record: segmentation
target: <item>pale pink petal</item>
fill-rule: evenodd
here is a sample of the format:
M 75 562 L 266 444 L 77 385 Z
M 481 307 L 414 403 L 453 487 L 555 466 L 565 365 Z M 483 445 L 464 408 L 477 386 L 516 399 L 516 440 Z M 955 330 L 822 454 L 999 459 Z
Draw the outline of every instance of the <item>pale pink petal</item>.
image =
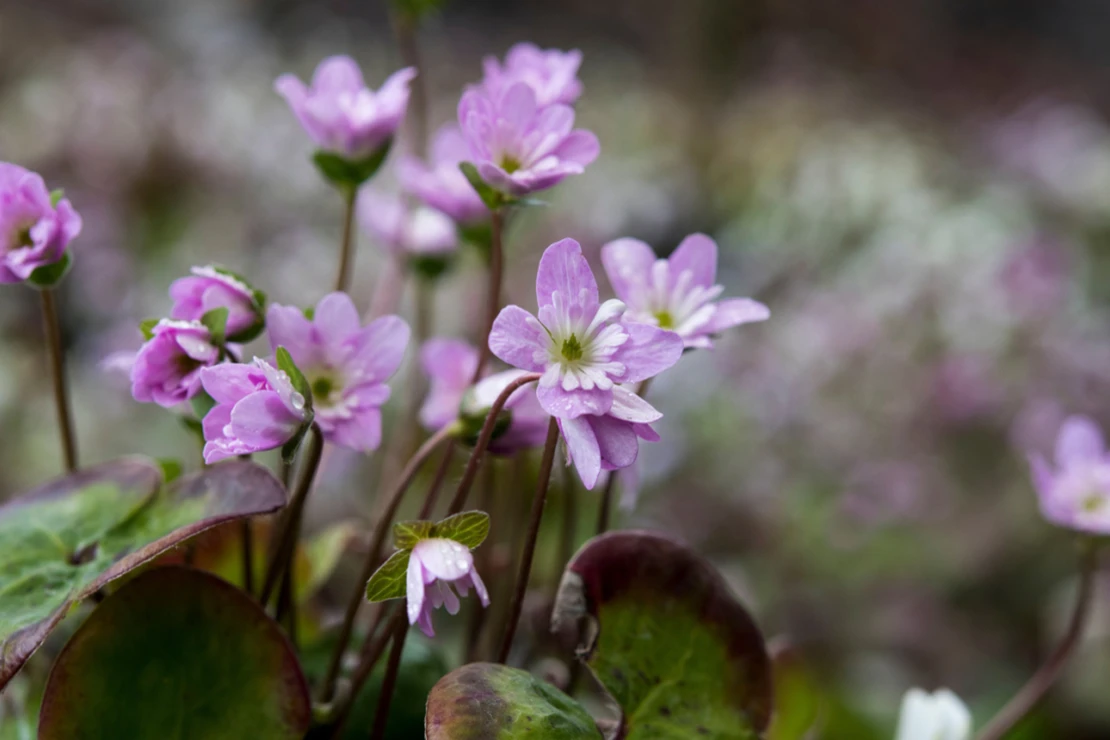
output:
M 298 366 L 311 366 L 321 361 L 320 349 L 313 336 L 313 325 L 298 307 L 272 304 L 267 311 L 266 326 L 272 350 L 276 352 L 279 346 L 286 348 Z
M 575 419 L 559 419 L 558 423 L 564 439 L 569 455 L 575 466 L 584 485 L 588 490 L 592 490 L 596 483 L 601 470 L 601 457 L 598 442 L 590 423 L 586 418 L 580 417 Z
M 258 391 L 247 396 L 236 404 L 231 413 L 231 424 L 234 438 L 259 450 L 270 449 L 280 446 L 291 438 L 301 422 L 289 412 L 278 393 L 271 391 Z
M 536 360 L 537 354 L 542 357 L 546 350 L 546 337 L 542 335 L 543 330 L 533 316 L 523 309 L 513 304 L 502 309 L 495 321 L 489 337 L 489 347 L 494 355 L 508 364 L 532 372 L 542 372 L 545 364 Z
M 590 390 L 578 389 L 571 391 L 564 390 L 561 384 L 546 386 L 541 383 L 536 392 L 537 397 L 543 410 L 553 416 L 571 419 L 586 415 L 606 414 L 613 405 L 613 390 L 603 390 L 596 388 Z
M 410 337 L 411 331 L 407 323 L 396 315 L 387 315 L 374 320 L 356 336 L 352 343 L 355 357 L 348 365 L 357 367 L 360 380 L 369 380 L 384 381 L 393 375 L 403 361 Z
M 670 273 L 675 280 L 683 272 L 689 270 L 693 277 L 693 284 L 708 288 L 715 284 L 717 265 L 717 257 L 718 249 L 714 240 L 704 234 L 696 233 L 686 237 L 669 258 Z
M 638 439 L 632 424 L 607 416 L 591 416 L 586 418 L 591 425 L 598 444 L 603 468 L 609 470 L 627 467 L 635 462 L 638 452 Z
M 565 302 L 581 305 L 588 313 L 595 312 L 599 304 L 599 296 L 597 283 L 578 242 L 568 238 L 550 245 L 543 254 L 538 266 L 536 289 L 538 306 L 542 307 L 553 303 L 553 295 L 558 291 L 563 297 Z
M 257 375 L 257 371 L 253 366 L 230 363 L 226 363 L 217 366 L 202 368 L 200 372 L 200 380 L 206 392 L 219 404 L 233 404 L 257 390 L 252 375 Z
M 596 135 L 589 131 L 583 130 L 575 130 L 570 133 L 553 152 L 566 163 L 572 163 L 584 167 L 595 161 L 600 152 L 600 145 Z
M 419 558 L 414 551 L 410 557 L 406 574 L 407 594 L 407 613 L 410 624 L 415 624 L 421 615 L 424 605 L 425 598 L 424 575 L 422 566 Z M 430 620 L 428 626 L 430 632 Z
M 629 336 L 628 340 L 617 350 L 612 359 L 625 365 L 627 371 L 619 380 L 626 383 L 646 380 L 671 367 L 680 359 L 684 346 L 682 338 L 676 333 L 650 325 L 627 322 L 622 324 Z
M 1103 456 L 1105 449 L 1102 433 L 1096 424 L 1086 416 L 1074 415 L 1065 420 L 1057 437 L 1055 456 L 1057 465 L 1062 468 L 1077 464 L 1097 461 Z
M 651 270 L 656 258 L 652 248 L 641 240 L 630 238 L 623 238 L 608 243 L 601 248 L 601 259 L 608 278 L 617 296 L 626 303 L 630 303 L 635 295 L 639 286 L 650 285 L 651 279 Z
M 434 338 L 425 342 L 421 350 L 421 364 L 425 374 L 431 380 L 443 383 L 450 387 L 463 390 L 469 385 L 478 361 L 478 350 L 466 341 L 456 339 Z
M 453 540 L 443 538 L 424 539 L 413 548 L 413 556 L 419 558 L 426 572 L 441 580 L 453 581 L 463 577 L 473 569 L 473 556 L 467 547 Z
M 328 345 L 335 346 L 360 330 L 360 318 L 358 312 L 351 299 L 346 293 L 334 292 L 325 296 L 317 303 L 312 322 L 316 328 L 323 342 Z M 285 345 L 293 353 L 292 349 Z
M 324 435 L 327 440 L 342 447 L 358 452 L 366 453 L 375 450 L 380 446 L 382 433 L 381 413 L 378 409 L 361 410 L 349 418 L 331 420 Z M 324 420 L 321 418 L 321 426 L 324 427 Z
M 329 91 L 334 92 L 356 92 L 365 87 L 363 76 L 357 63 L 348 56 L 332 56 L 321 61 L 315 70 L 312 82 L 313 92 Z
M 524 83 L 518 83 L 509 87 L 503 94 L 500 104 L 500 111 L 506 122 L 511 129 L 517 131 L 523 131 L 532 121 L 536 115 L 537 109 L 535 94 L 531 87 Z
M 770 311 L 763 303 L 747 298 L 725 299 L 716 304 L 714 314 L 707 323 L 698 328 L 699 333 L 715 334 L 731 327 L 747 323 L 758 322 L 766 320 L 770 317 Z
M 648 424 L 662 418 L 662 414 L 649 403 L 632 391 L 622 386 L 613 387 L 613 402 L 608 414 L 613 417 L 623 421 L 644 424 Z

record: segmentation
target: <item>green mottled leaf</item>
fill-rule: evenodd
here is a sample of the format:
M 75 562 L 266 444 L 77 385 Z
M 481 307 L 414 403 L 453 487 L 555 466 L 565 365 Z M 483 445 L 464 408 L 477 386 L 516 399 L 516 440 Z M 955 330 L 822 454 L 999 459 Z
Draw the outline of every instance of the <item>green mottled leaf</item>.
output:
M 425 740 L 601 740 L 602 736 L 593 720 L 576 701 L 554 687 L 524 671 L 496 664 L 476 663 L 461 667 L 441 679 L 428 696 L 425 720 Z
M 229 314 L 229 309 L 226 307 L 219 307 L 206 312 L 202 316 L 200 320 L 203 325 L 208 329 L 213 343 L 219 345 L 225 344 L 226 336 L 226 327 Z
M 406 586 L 407 570 L 411 554 L 410 550 L 399 550 L 380 566 L 367 583 L 366 592 L 367 600 L 373 603 L 402 597 L 406 596 Z
M 490 516 L 483 511 L 467 511 L 449 517 L 436 524 L 432 530 L 431 536 L 451 539 L 473 549 L 481 545 L 488 535 L 490 528 Z
M 393 541 L 396 548 L 402 550 L 410 550 L 419 542 L 432 536 L 434 525 L 432 521 L 400 521 L 393 525 Z
M 27 279 L 27 283 L 38 289 L 50 289 L 59 283 L 65 276 L 72 265 L 72 258 L 70 253 L 67 249 L 58 261 L 36 268 Z
M 771 716 L 771 667 L 762 635 L 747 611 L 733 596 L 720 574 L 692 550 L 663 536 L 645 532 L 614 532 L 589 540 L 566 567 L 552 618 L 556 629 L 585 624 L 578 653 L 622 709 L 628 740 L 684 740 L 703 736 L 727 740 L 754 740 L 762 736 Z
M 76 738 L 126 738 L 134 740 L 173 738 L 300 740 L 309 727 L 311 712 L 307 686 L 292 648 L 279 626 L 247 595 L 218 578 L 196 570 L 174 567 L 151 570 L 132 580 L 101 604 L 71 638 L 55 662 L 46 686 L 39 722 L 39 740 L 72 740 Z
M 465 176 L 482 201 L 491 211 L 499 208 L 506 203 L 506 197 L 486 183 L 482 178 L 474 164 L 467 162 L 460 162 L 459 168 Z
M 286 495 L 280 483 L 265 468 L 249 462 L 229 462 L 211 467 L 162 487 L 162 474 L 157 462 L 133 457 L 90 468 L 56 480 L 0 506 L 0 689 L 10 679 L 74 605 L 115 579 L 209 527 L 245 516 L 272 512 L 284 505 Z
M 339 189 L 345 191 L 355 190 L 376 174 L 390 151 L 392 141 L 391 138 L 371 154 L 361 159 L 353 160 L 331 152 L 320 150 L 313 154 L 313 162 L 326 180 Z

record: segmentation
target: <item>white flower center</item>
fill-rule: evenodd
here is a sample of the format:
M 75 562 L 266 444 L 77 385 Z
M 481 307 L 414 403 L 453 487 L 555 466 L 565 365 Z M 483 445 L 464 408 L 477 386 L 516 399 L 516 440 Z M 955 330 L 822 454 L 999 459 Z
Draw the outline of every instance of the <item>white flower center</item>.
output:
M 547 346 L 536 354 L 535 361 L 546 366 L 546 371 L 539 382 L 547 388 L 560 384 L 564 390 L 609 390 L 626 371 L 625 365 L 612 359 L 617 350 L 628 340 L 628 334 L 620 324 L 614 322 L 622 316 L 626 307 L 620 300 L 609 300 L 602 304 L 593 316 L 588 316 L 583 307 L 587 299 L 584 290 L 576 302 L 570 302 L 558 291 L 552 295 L 552 304 L 541 307 L 538 320 L 532 317 L 528 322 L 536 328 L 542 328 L 548 339 Z
M 713 315 L 712 301 L 723 292 L 723 286 L 717 285 L 706 287 L 693 283 L 693 272 L 684 269 L 671 284 L 671 269 L 667 260 L 659 259 L 652 265 L 650 283 L 640 283 L 633 287 L 631 316 L 638 321 L 674 331 L 681 336 L 689 336 L 705 324 Z

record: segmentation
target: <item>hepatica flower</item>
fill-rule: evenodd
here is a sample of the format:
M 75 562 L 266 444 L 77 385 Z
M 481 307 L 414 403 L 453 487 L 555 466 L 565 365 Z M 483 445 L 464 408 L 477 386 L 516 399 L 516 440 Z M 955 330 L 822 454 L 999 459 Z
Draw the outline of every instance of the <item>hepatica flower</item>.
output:
M 550 188 L 569 175 L 581 174 L 600 152 L 595 134 L 584 130 L 572 130 L 575 116 L 573 109 L 560 103 L 540 108 L 534 90 L 527 83 L 514 83 L 495 95 L 481 88 L 472 88 L 465 92 L 458 106 L 459 123 L 469 149 L 469 158 L 484 182 L 497 191 L 515 197 Z
M 457 614 L 460 608 L 459 596 L 465 597 L 471 587 L 475 590 L 483 606 L 487 607 L 490 602 L 487 590 L 474 565 L 473 555 L 467 546 L 452 539 L 439 537 L 420 540 L 412 549 L 407 572 L 407 612 L 410 624 L 416 624 L 427 637 L 435 637 L 431 619 L 433 610 L 443 607 L 451 615 Z
M 601 468 L 625 467 L 635 461 L 636 439 L 654 436 L 646 426 L 662 415 L 630 390 L 617 385 L 642 382 L 675 364 L 682 354 L 683 340 L 675 333 L 658 327 L 624 321 L 625 304 L 616 299 L 600 303 L 597 284 L 578 243 L 567 238 L 550 246 L 541 258 L 537 276 L 538 318 L 517 306 L 506 306 L 498 316 L 489 338 L 492 353 L 509 364 L 526 371 L 542 373 L 536 395 L 544 411 L 558 418 L 572 458 L 586 487 L 593 487 Z
M 459 168 L 459 163 L 470 158 L 470 151 L 457 124 L 446 124 L 437 131 L 432 142 L 429 162 L 413 155 L 405 155 L 398 160 L 396 172 L 402 188 L 419 199 L 427 205 L 440 211 L 461 224 L 471 224 L 487 217 L 488 210 Z
M 970 713 L 965 704 L 952 692 L 946 689 L 942 689 L 930 694 L 915 688 L 907 692 L 903 700 L 895 740 L 970 740 L 972 724 Z
M 492 374 L 471 387 L 471 382 L 479 357 L 478 349 L 461 340 L 437 338 L 427 341 L 421 351 L 421 364 L 431 386 L 420 412 L 421 423 L 428 429 L 436 430 L 461 420 L 465 429 L 480 428 L 490 408 L 508 385 L 520 377 L 523 371 L 513 370 Z M 545 441 L 548 416 L 539 405 L 533 388 L 523 387 L 510 395 L 504 407 L 505 424 L 497 427 L 488 449 L 495 454 L 511 454 L 518 450 L 541 445 Z
M 11 163 L 0 162 L 0 283 L 15 283 L 24 281 L 38 268 L 53 264 L 62 259 L 69 242 L 79 234 L 83 223 L 67 199 L 61 198 L 55 206 L 41 176 Z
M 375 152 L 393 136 L 406 111 L 410 92 L 409 85 L 417 71 L 411 67 L 393 73 L 377 91 L 369 89 L 356 62 L 345 55 L 324 59 L 316 68 L 310 88 L 293 75 L 282 75 L 275 83 L 275 88 L 286 100 L 304 129 L 320 149 L 354 160 L 365 158 Z
M 454 222 L 446 215 L 431 208 L 420 206 L 412 208 L 398 195 L 389 194 L 374 190 L 363 190 L 359 196 L 358 211 L 360 222 L 367 231 L 392 253 L 413 256 L 440 256 L 454 251 L 457 246 L 457 232 Z
M 190 276 L 178 279 L 171 284 L 169 292 L 174 302 L 170 316 L 175 319 L 198 321 L 208 312 L 220 308 L 228 308 L 228 316 L 225 330 L 227 337 L 234 341 L 245 341 L 245 336 L 263 324 L 263 296 L 241 279 L 215 266 L 192 267 Z
M 256 357 L 251 364 L 227 363 L 203 369 L 199 375 L 204 388 L 216 403 L 203 419 L 202 426 L 206 442 L 203 453 L 205 462 L 210 464 L 226 458 L 280 447 L 295 436 L 309 417 L 305 398 L 296 391 L 288 374 Z
M 1054 524 L 1076 530 L 1096 534 L 1110 534 L 1110 460 L 1101 431 L 1089 418 L 1074 415 L 1065 421 L 1058 435 L 1055 452 L 1055 469 L 1040 455 L 1030 455 L 1034 481 L 1039 497 L 1042 514 Z
M 213 343 L 209 329 L 198 321 L 184 321 L 164 319 L 152 328 L 150 337 L 135 356 L 131 371 L 132 393 L 136 401 L 153 402 L 163 407 L 170 408 L 195 396 L 201 388 L 201 370 L 219 362 L 221 350 Z
M 543 50 L 531 43 L 523 42 L 515 45 L 508 52 L 503 64 L 495 57 L 487 57 L 483 63 L 484 72 L 483 87 L 494 96 L 516 83 L 521 82 L 529 85 L 535 93 L 537 104 L 542 107 L 554 104 L 573 104 L 582 93 L 582 85 L 576 76 L 582 61 L 582 54 L 578 49 L 565 52 L 555 49 Z
M 627 238 L 611 242 L 602 248 L 602 260 L 607 274 L 618 296 L 628 306 L 627 319 L 670 329 L 679 334 L 688 348 L 711 348 L 713 336 L 728 328 L 741 324 L 766 320 L 770 315 L 768 307 L 747 297 L 716 301 L 724 287 L 715 283 L 717 264 L 717 244 L 704 234 L 694 234 L 685 238 L 669 259 L 657 259 L 651 247 L 639 240 Z
M 390 388 L 384 383 L 401 365 L 410 335 L 409 326 L 397 316 L 384 316 L 363 327 L 354 304 L 346 293 L 333 293 L 324 297 L 317 305 L 311 320 L 297 307 L 272 305 L 267 313 L 267 324 L 272 347 L 284 346 L 306 378 L 312 391 L 315 422 L 327 440 L 356 451 L 367 452 L 377 448 L 381 438 L 381 406 L 390 398 Z

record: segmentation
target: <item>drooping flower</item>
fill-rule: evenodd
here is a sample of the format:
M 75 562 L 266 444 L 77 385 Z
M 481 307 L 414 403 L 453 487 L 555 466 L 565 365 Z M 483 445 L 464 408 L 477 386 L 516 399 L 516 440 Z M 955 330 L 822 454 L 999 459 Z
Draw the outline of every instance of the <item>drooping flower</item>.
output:
M 573 104 L 582 93 L 582 84 L 576 75 L 583 59 L 580 50 L 562 51 L 557 49 L 543 50 L 531 43 L 524 42 L 514 45 L 507 53 L 504 64 L 491 55 L 483 60 L 484 77 L 482 86 L 495 96 L 516 82 L 527 83 L 535 93 L 537 104 L 542 107 L 553 104 Z
M 186 321 L 163 319 L 153 327 L 151 337 L 140 349 L 135 357 L 130 373 L 133 397 L 139 402 L 152 402 L 169 409 L 195 396 L 201 387 L 201 370 L 218 362 L 221 351 L 212 341 L 210 330 L 198 321 Z
M 458 242 L 455 224 L 449 217 L 437 210 L 422 206 L 411 208 L 401 196 L 367 189 L 359 195 L 358 212 L 361 225 L 384 246 L 394 254 L 417 256 L 440 256 L 455 251 Z
M 602 262 L 617 295 L 629 307 L 625 318 L 673 330 L 683 338 L 686 348 L 712 348 L 712 336 L 730 327 L 746 323 L 766 320 L 771 315 L 766 306 L 747 297 L 715 301 L 725 288 L 715 283 L 718 247 L 712 239 L 702 234 L 693 234 L 685 238 L 669 259 L 658 259 L 650 246 L 639 240 L 626 238 L 607 243 L 602 250 Z
M 915 688 L 908 691 L 903 699 L 895 740 L 970 740 L 972 727 L 971 715 L 965 704 L 952 692 L 946 689 L 941 689 L 931 694 L 925 692 L 920 689 Z
M 458 107 L 459 123 L 469 149 L 469 158 L 484 181 L 492 188 L 515 198 L 552 187 L 569 175 L 581 174 L 599 153 L 599 144 L 594 134 L 584 130 L 572 130 L 575 116 L 573 108 L 560 104 L 539 108 L 534 90 L 527 84 L 517 82 L 495 95 L 479 88 L 471 88 L 464 93 Z
M 353 301 L 344 293 L 332 293 L 320 300 L 310 321 L 298 307 L 272 305 L 267 314 L 269 337 L 273 347 L 284 346 L 306 378 L 312 391 L 315 420 L 327 440 L 356 451 L 367 452 L 377 448 L 381 439 L 381 408 L 390 396 L 390 389 L 385 383 L 401 364 L 411 334 L 408 325 L 397 316 L 384 316 L 363 327 Z
M 320 149 L 354 160 L 369 156 L 392 137 L 405 114 L 410 94 L 409 85 L 416 72 L 414 68 L 405 68 L 392 74 L 377 91 L 369 89 L 356 62 L 347 56 L 334 56 L 323 60 L 316 68 L 310 88 L 290 73 L 279 77 L 275 83 L 275 90 L 285 98 L 304 129 Z
M 204 388 L 216 403 L 201 422 L 206 443 L 203 454 L 206 463 L 210 464 L 226 458 L 280 447 L 294 437 L 308 418 L 304 397 L 295 390 L 289 375 L 257 357 L 249 364 L 227 363 L 203 369 L 199 375 Z
M 407 613 L 410 624 L 418 625 L 422 632 L 429 637 L 435 637 L 432 621 L 432 613 L 436 608 L 445 607 L 449 615 L 457 614 L 460 607 L 459 596 L 465 597 L 473 586 L 484 608 L 488 606 L 490 602 L 487 590 L 475 567 L 472 553 L 465 545 L 448 538 L 428 538 L 420 541 L 412 549 L 407 572 Z
M 508 386 L 524 373 L 520 369 L 491 374 L 471 387 L 471 380 L 479 358 L 477 349 L 462 340 L 437 338 L 427 341 L 421 351 L 422 367 L 430 382 L 429 392 L 420 411 L 421 422 L 428 430 L 437 430 L 460 419 L 471 422 L 479 428 L 495 401 Z M 541 445 L 545 441 L 548 416 L 539 405 L 533 388 L 522 387 L 509 396 L 504 407 L 508 423 L 498 428 L 488 448 L 494 454 L 511 454 L 519 450 Z
M 191 276 L 178 279 L 171 284 L 169 293 L 174 302 L 170 316 L 175 319 L 198 321 L 208 312 L 220 308 L 227 308 L 229 312 L 225 330 L 228 337 L 234 338 L 260 325 L 263 321 L 262 308 L 256 292 L 240 279 L 216 267 L 210 265 L 191 268 Z
M 620 384 L 640 383 L 677 363 L 684 345 L 676 333 L 651 325 L 624 321 L 625 304 L 615 299 L 600 303 L 597 284 L 578 243 L 567 238 L 550 246 L 541 258 L 537 276 L 538 318 L 516 305 L 504 307 L 495 321 L 489 340 L 492 353 L 509 364 L 526 371 L 542 373 L 536 395 L 544 411 L 558 418 L 568 442 L 568 447 L 586 486 L 593 487 L 604 458 L 612 468 L 628 465 L 635 459 L 626 443 L 635 439 L 638 431 L 651 434 L 633 425 L 649 424 L 661 417 L 655 409 Z M 572 422 L 586 415 L 595 417 L 579 423 Z
M 471 224 L 487 218 L 489 211 L 459 168 L 459 163 L 470 158 L 470 150 L 457 124 L 449 123 L 441 127 L 433 137 L 429 162 L 413 155 L 405 155 L 399 159 L 396 168 L 397 176 L 403 189 L 427 205 L 444 213 L 460 224 Z
M 1106 448 L 1102 433 L 1093 421 L 1083 416 L 1073 416 L 1064 421 L 1057 438 L 1055 453 L 1055 469 L 1040 455 L 1030 455 L 1033 476 L 1043 515 L 1054 524 L 1079 531 L 1100 534 L 1110 534 L 1110 455 Z
M 37 268 L 53 264 L 62 259 L 68 244 L 80 233 L 82 221 L 67 199 L 63 198 L 55 205 L 42 177 L 14 164 L 0 161 L 0 283 L 15 283 L 25 281 Z

